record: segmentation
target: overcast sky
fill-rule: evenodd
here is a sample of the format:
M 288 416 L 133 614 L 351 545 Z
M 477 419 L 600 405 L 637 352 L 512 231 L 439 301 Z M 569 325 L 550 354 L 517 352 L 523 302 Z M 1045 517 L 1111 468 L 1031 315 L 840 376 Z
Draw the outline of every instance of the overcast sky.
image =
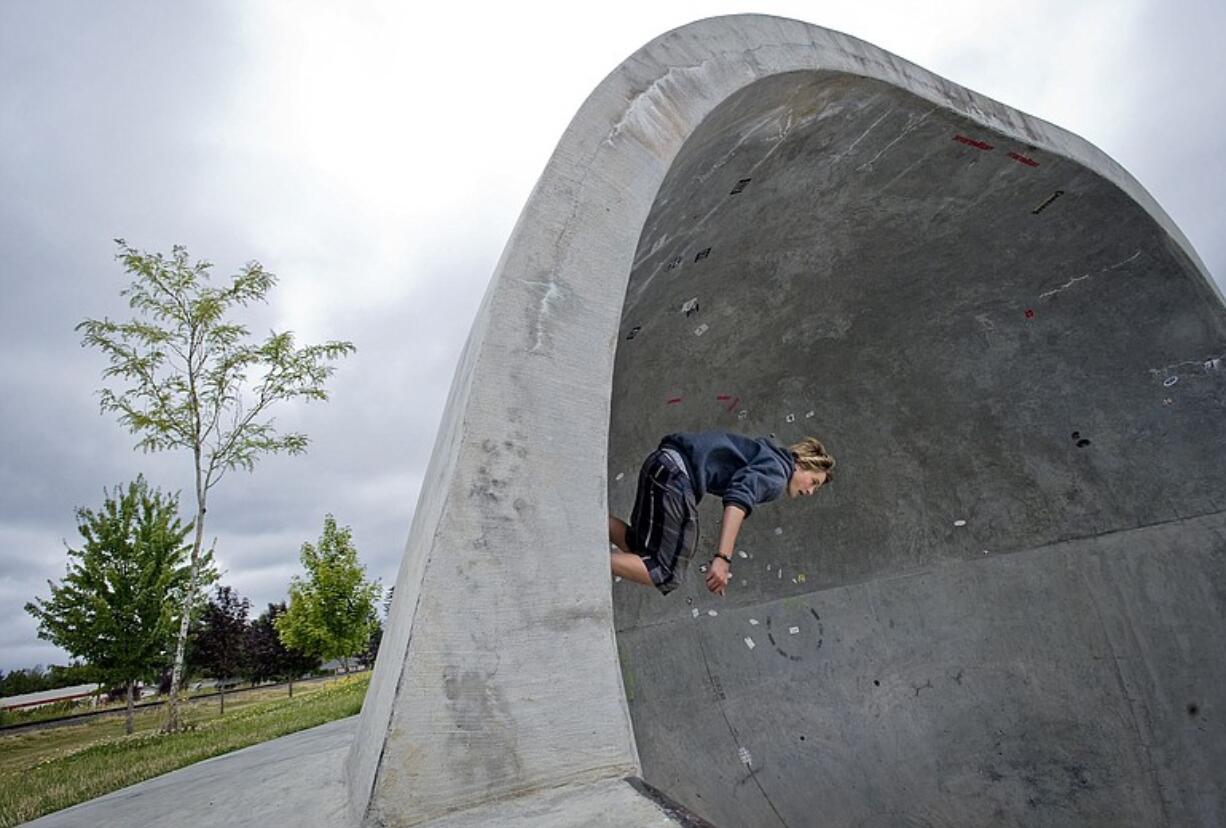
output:
M 260 608 L 284 597 L 302 542 L 318 538 L 326 512 L 350 527 L 368 574 L 393 584 L 454 367 L 481 296 L 519 211 L 572 115 L 601 79 L 644 43 L 673 27 L 711 15 L 753 11 L 793 17 L 853 34 L 992 98 L 1072 130 L 1123 164 L 1182 227 L 1220 285 L 1226 275 L 1223 194 L 1226 190 L 1226 61 L 1218 39 L 1226 24 L 1221 0 L 1040 0 L 1029 2 L 670 2 L 463 4 L 390 2 L 75 2 L 0 0 L 0 417 L 0 670 L 67 661 L 68 656 L 40 639 L 23 605 L 65 574 L 65 542 L 77 545 L 74 508 L 101 505 L 102 489 L 144 475 L 165 490 L 191 491 L 191 459 L 184 453 L 141 455 L 113 417 L 97 412 L 102 356 L 81 348 L 73 326 L 86 317 L 128 317 L 118 292 L 129 281 L 113 257 L 115 236 L 150 252 L 182 244 L 224 278 L 253 258 L 280 277 L 269 304 L 244 318 L 254 332 L 292 329 L 302 342 L 349 338 L 359 350 L 337 369 L 330 402 L 280 408 L 279 422 L 313 437 L 306 457 L 266 459 L 253 474 L 230 474 L 211 496 L 208 528 L 227 582 Z

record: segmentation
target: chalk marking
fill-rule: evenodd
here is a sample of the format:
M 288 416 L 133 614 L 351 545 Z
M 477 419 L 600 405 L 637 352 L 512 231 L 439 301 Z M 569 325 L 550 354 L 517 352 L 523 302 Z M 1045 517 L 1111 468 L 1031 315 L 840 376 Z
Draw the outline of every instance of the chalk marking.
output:
M 1152 368 L 1148 370 L 1157 380 L 1160 375 L 1168 375 L 1162 380 L 1164 387 L 1170 388 L 1180 380 L 1180 375 L 1170 373 L 1182 366 L 1198 366 L 1206 373 L 1214 372 L 1220 370 L 1223 359 L 1226 359 L 1226 353 L 1199 360 L 1188 360 L 1158 368 Z

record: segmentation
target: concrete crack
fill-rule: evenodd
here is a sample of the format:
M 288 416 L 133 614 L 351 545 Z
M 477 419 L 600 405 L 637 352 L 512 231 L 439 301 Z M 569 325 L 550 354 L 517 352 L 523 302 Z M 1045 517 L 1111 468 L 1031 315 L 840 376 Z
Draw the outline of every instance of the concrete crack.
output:
M 788 828 L 788 824 L 781 815 L 758 779 L 752 765 L 747 764 L 750 776 L 771 810 L 784 828 Z M 731 724 L 723 704 L 718 702 L 718 707 L 733 740 L 740 752 L 745 750 L 740 744 L 735 728 Z M 708 658 L 700 635 L 696 636 L 708 681 L 714 686 L 716 682 L 711 672 Z

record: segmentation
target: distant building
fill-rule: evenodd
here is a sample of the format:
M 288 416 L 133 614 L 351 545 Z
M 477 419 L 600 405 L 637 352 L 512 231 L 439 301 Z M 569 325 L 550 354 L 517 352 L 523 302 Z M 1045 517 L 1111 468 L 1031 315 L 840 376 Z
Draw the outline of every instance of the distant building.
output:
M 0 698 L 0 709 L 14 710 L 25 709 L 31 709 L 59 702 L 84 700 L 93 696 L 96 702 L 95 694 L 102 685 L 91 683 Z

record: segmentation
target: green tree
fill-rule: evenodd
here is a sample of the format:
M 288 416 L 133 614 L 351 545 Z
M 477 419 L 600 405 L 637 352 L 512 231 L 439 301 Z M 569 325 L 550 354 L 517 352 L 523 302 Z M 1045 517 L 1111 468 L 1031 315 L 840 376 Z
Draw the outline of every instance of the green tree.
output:
M 230 586 L 218 586 L 214 595 L 204 607 L 189 648 L 189 664 L 216 678 L 220 697 L 220 715 L 224 715 L 226 681 L 245 673 L 246 653 L 245 649 L 250 601 L 241 597 Z
M 256 262 L 247 263 L 224 288 L 208 284 L 211 262 L 190 262 L 185 247 L 175 246 L 170 257 L 138 251 L 119 238 L 117 258 L 134 280 L 121 293 L 139 317 L 128 322 L 88 319 L 78 325 L 83 345 L 98 348 L 110 359 L 102 379 L 119 381 L 122 389 L 103 388 L 100 392 L 102 412 L 117 412 L 120 422 L 139 437 L 136 446 L 146 451 L 181 449 L 193 454 L 196 498 L 195 536 L 191 552 L 191 580 L 184 594 L 185 607 L 194 602 L 198 589 L 208 494 L 227 472 L 238 469 L 252 470 L 259 456 L 268 453 L 302 454 L 310 442 L 304 433 L 278 433 L 268 409 L 281 400 L 327 400 L 324 384 L 335 368 L 329 363 L 354 351 L 352 343 L 339 341 L 296 348 L 292 332 L 272 333 L 261 343 L 250 342 L 248 328 L 228 320 L 232 310 L 265 300 L 277 280 Z M 180 693 L 191 614 L 184 611 L 177 635 L 166 730 L 178 730 Z
M 134 682 L 165 667 L 193 575 L 185 539 L 192 525 L 183 525 L 178 515 L 178 497 L 151 490 L 141 476 L 124 490 L 119 486 L 106 494 L 101 510 L 77 509 L 78 530 L 84 541 L 80 549 L 68 548 L 69 561 L 65 578 L 60 585 L 48 581 L 50 597 L 36 599 L 24 607 L 39 623 L 38 635 L 91 664 L 103 678 L 124 684 L 128 703 L 126 730 L 131 733 Z M 208 581 L 214 578 L 211 551 L 201 555 L 198 578 Z
M 341 659 L 347 672 L 350 658 L 362 652 L 367 646 L 377 621 L 377 602 L 383 594 L 379 581 L 366 582 L 364 567 L 359 563 L 349 527 L 338 528 L 334 517 L 329 514 L 325 519 L 323 531 L 318 546 L 304 542 L 299 558 L 307 574 L 306 579 L 296 576 L 291 580 L 289 608 L 274 622 L 282 640 L 288 647 L 328 660 Z
M 51 665 L 45 669 L 40 664 L 32 668 L 20 669 L 6 673 L 0 670 L 0 697 L 50 690 L 96 682 L 98 677 L 98 671 L 88 665 L 80 663 L 66 665 Z
M 292 698 L 294 680 L 317 668 L 320 662 L 319 658 L 285 647 L 275 627 L 276 619 L 286 612 L 286 603 L 269 603 L 267 610 L 254 620 L 248 630 L 246 648 L 248 656 L 247 665 L 247 677 L 254 683 L 272 680 L 286 680 L 288 684 L 288 695 Z

